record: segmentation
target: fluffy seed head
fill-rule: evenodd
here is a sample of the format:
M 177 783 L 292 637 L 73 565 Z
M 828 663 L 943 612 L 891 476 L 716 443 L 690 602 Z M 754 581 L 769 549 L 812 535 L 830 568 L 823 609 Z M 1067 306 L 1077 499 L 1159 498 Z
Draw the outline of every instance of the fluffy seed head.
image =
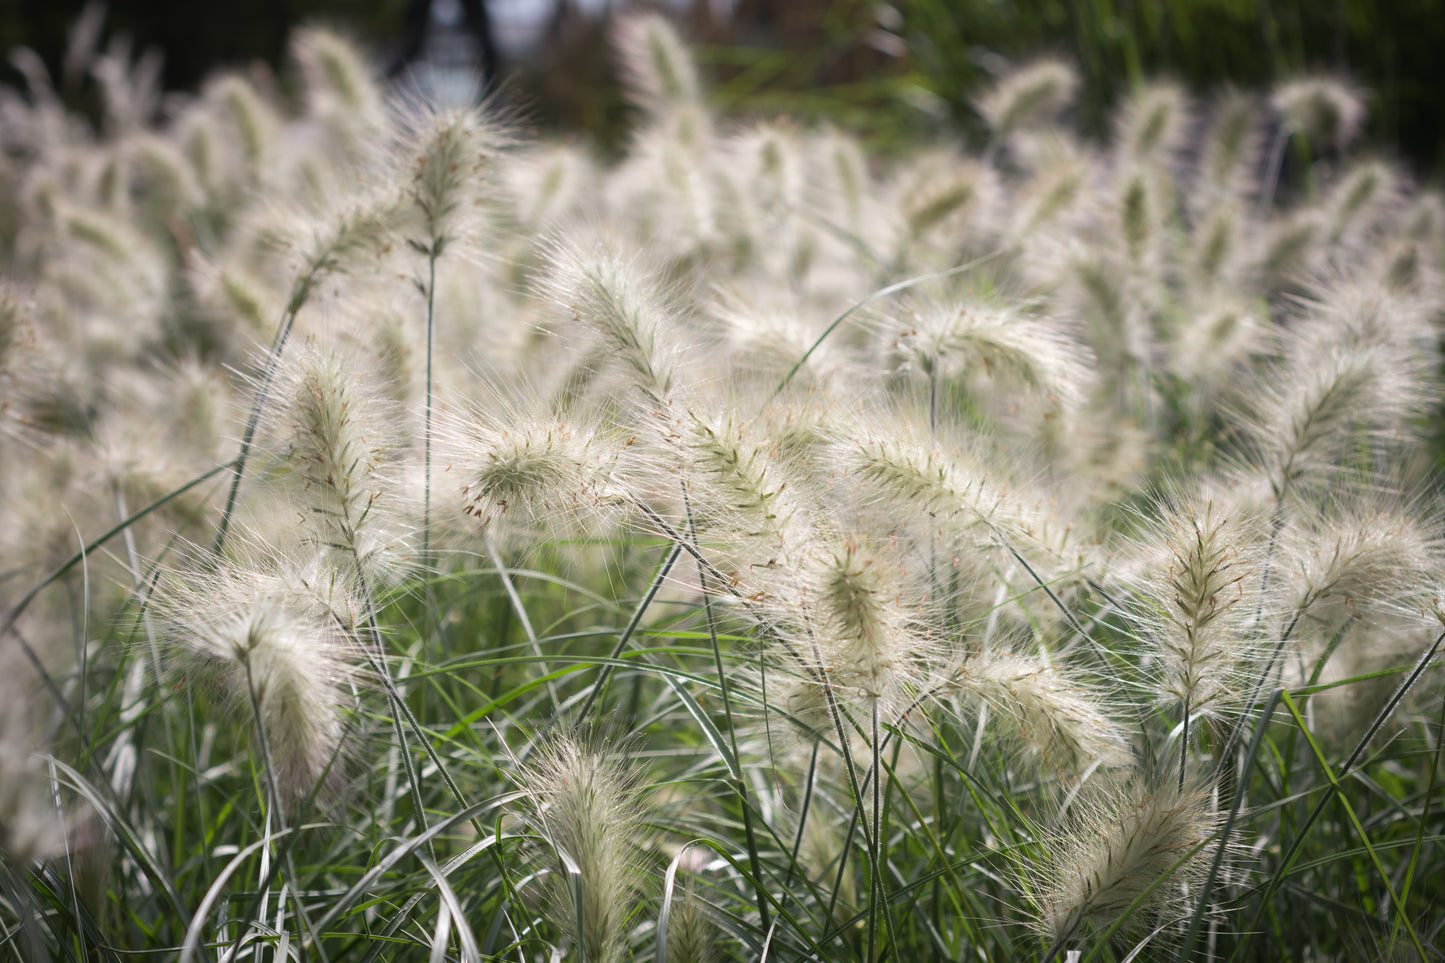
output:
M 306 572 L 269 573 L 226 570 L 208 578 L 195 575 L 175 579 L 162 596 L 160 607 L 168 627 L 170 660 L 192 687 L 213 680 L 225 701 L 251 721 L 269 776 L 284 807 L 304 800 L 315 791 L 323 802 L 335 799 L 344 779 L 345 740 L 355 687 L 365 679 L 357 647 L 328 604 L 304 586 L 320 587 L 325 578 Z
M 993 130 L 997 138 L 1025 127 L 1050 120 L 1071 103 L 1078 84 L 1077 73 L 1068 65 L 1058 60 L 1043 60 L 1017 71 L 1002 79 L 977 103 L 977 109 Z
M 1189 125 L 1189 111 L 1184 93 L 1176 84 L 1161 82 L 1146 85 L 1134 94 L 1121 112 L 1119 131 L 1119 147 L 1134 164 L 1166 162 L 1178 148 Z
M 694 885 L 690 881 L 683 888 L 679 897 L 674 900 L 666 934 L 668 959 L 683 963 L 716 963 L 719 957 L 717 949 L 717 937 L 703 901 L 697 893 Z
M 1035 925 L 1040 934 L 1057 945 L 1072 942 L 1084 925 L 1107 926 L 1119 918 L 1138 898 L 1150 892 L 1127 925 L 1134 930 L 1144 927 L 1145 921 L 1167 915 L 1182 898 L 1177 879 L 1188 879 L 1202 867 L 1201 854 L 1217 823 L 1217 814 L 1210 811 L 1207 792 L 1190 788 L 1181 793 L 1174 786 L 1149 791 L 1138 785 L 1127 785 L 1096 800 L 1076 805 L 1074 822 L 1067 833 L 1052 841 L 1048 860 L 1041 873 L 1040 913 Z
M 1268 284 L 1279 286 L 1287 285 L 1310 270 L 1321 257 L 1321 241 L 1326 230 L 1319 210 L 1305 209 L 1272 221 L 1267 225 L 1264 238 L 1257 256 L 1257 268 Z
M 226 262 L 213 262 L 198 254 L 190 260 L 187 279 L 193 295 L 212 326 L 218 346 L 229 353 L 241 354 L 261 339 L 271 335 L 283 311 L 283 298 L 273 288 L 237 259 Z
M 780 442 L 757 431 L 743 428 L 741 417 L 691 415 L 675 440 L 690 476 L 690 490 L 707 527 L 738 541 L 745 552 L 750 549 L 758 555 L 742 563 L 760 562 L 772 566 L 798 560 L 812 533 L 804 492 L 799 492 L 799 479 L 792 477 L 780 455 Z
M 1329 629 L 1324 646 L 1337 645 L 1322 668 L 1312 658 L 1299 665 L 1301 676 L 1290 685 L 1307 685 L 1313 682 L 1346 684 L 1328 688 L 1311 697 L 1311 720 L 1318 738 L 1347 753 L 1360 742 L 1399 685 L 1399 677 L 1391 671 L 1414 662 L 1429 648 L 1441 627 L 1434 617 L 1422 629 L 1417 618 L 1387 618 L 1358 621 Z M 1376 736 L 1378 742 L 1397 736 L 1411 724 L 1409 713 L 1397 713 Z
M 1359 132 L 1365 118 L 1365 107 L 1361 94 L 1348 84 L 1338 79 L 1320 76 L 1299 79 L 1280 85 L 1271 98 L 1272 106 L 1280 113 L 1282 122 L 1288 130 L 1302 134 L 1313 143 L 1339 149 L 1348 145 Z
M 718 240 L 719 218 L 730 214 L 736 223 L 733 230 L 744 230 L 757 219 L 750 211 L 749 197 L 735 196 L 736 205 L 723 205 L 718 195 L 723 182 L 710 176 L 711 118 L 701 106 L 686 103 L 670 111 L 637 137 L 628 169 L 637 182 L 631 193 L 624 190 L 622 203 L 632 216 L 646 225 L 646 236 L 676 235 L 675 257 L 686 259 Z
M 394 519 L 387 517 L 396 488 L 384 471 L 395 453 L 386 429 L 396 420 L 388 405 L 364 378 L 359 359 L 312 345 L 299 346 L 288 355 L 278 377 L 278 396 L 284 407 L 276 412 L 286 447 L 285 460 L 301 483 L 300 501 L 306 508 L 304 520 L 319 545 L 343 553 L 346 570 L 354 564 L 370 576 L 380 574 L 379 566 L 394 556 L 398 535 Z
M 655 115 L 675 106 L 699 101 L 700 84 L 691 53 L 668 21 L 657 13 L 622 18 L 617 24 L 614 43 L 620 58 L 623 80 L 634 102 Z
M 499 133 L 486 124 L 475 109 L 436 109 L 402 100 L 395 108 L 397 138 L 393 150 L 398 180 L 405 182 L 419 224 L 402 228 L 409 244 L 427 254 L 440 257 L 448 245 L 467 236 L 473 230 L 485 196 L 487 169 L 494 161 L 501 139 Z
M 1071 679 L 1037 657 L 1003 652 L 982 652 L 967 659 L 955 675 L 960 688 L 985 703 L 1005 734 L 1037 752 L 1045 768 L 1060 772 L 1079 772 L 1096 763 L 1106 769 L 1128 764 L 1131 755 L 1123 733 L 1105 712 L 1103 700 L 1087 686 Z
M 1200 300 L 1195 317 L 1185 320 L 1169 345 L 1169 366 L 1191 390 L 1190 401 L 1201 411 L 1222 389 L 1227 389 L 1230 377 L 1240 372 L 1251 357 L 1260 353 L 1268 342 L 1269 331 L 1258 316 L 1259 306 L 1241 301 L 1225 293 Z
M 1313 345 L 1305 343 L 1291 361 L 1275 372 L 1275 380 L 1258 385 L 1255 406 L 1259 414 L 1257 432 L 1267 473 L 1278 499 L 1331 466 L 1337 454 L 1355 437 L 1377 445 L 1389 439 L 1398 428 L 1401 418 L 1419 406 L 1421 393 L 1391 352 L 1378 348 L 1345 348 L 1336 344 Z
M 244 178 L 253 181 L 260 177 L 271 160 L 277 145 L 280 120 L 250 82 L 238 75 L 223 75 L 206 86 L 205 97 L 219 106 L 228 118 L 230 131 L 240 146 L 245 163 Z
M 1070 404 L 1080 399 L 1089 351 L 1056 325 L 1012 307 L 987 304 L 967 303 L 931 306 L 894 322 L 893 347 L 903 369 L 930 382 L 933 378 L 985 377 L 997 386 L 1016 389 L 1049 400 Z
M 573 519 L 605 517 L 628 492 L 619 461 L 626 444 L 579 423 L 477 409 L 443 426 L 441 463 L 447 466 L 445 476 L 458 486 L 463 512 L 486 526 L 496 519 L 533 527 L 567 526 Z
M 1022 244 L 1027 238 L 1036 238 L 1040 229 L 1054 227 L 1083 202 L 1089 169 L 1075 158 L 1062 158 L 1046 165 L 1022 187 L 1014 199 L 1014 212 L 1010 220 L 1009 235 L 1014 244 Z
M 1259 135 L 1257 129 L 1258 106 L 1254 99 L 1242 94 L 1232 93 L 1226 95 L 1216 103 L 1205 143 L 1201 166 L 1204 181 L 1213 194 L 1239 198 L 1250 181 L 1250 171 L 1259 149 Z
M 1400 193 L 1397 173 L 1384 163 L 1376 160 L 1368 160 L 1356 164 L 1346 171 L 1325 200 L 1328 219 L 1328 238 L 1334 248 L 1357 248 L 1371 241 L 1371 230 L 1387 220 L 1386 216 L 1397 203 Z
M 641 840 L 642 816 L 635 794 L 637 775 L 621 760 L 568 736 L 554 739 L 536 751 L 516 775 L 519 785 L 526 792 L 530 819 L 557 854 L 552 886 L 553 912 L 559 927 L 570 932 L 591 963 L 618 963 L 627 958 L 626 926 L 634 913 L 638 878 L 636 861 Z
M 153 216 L 163 217 L 187 216 L 192 208 L 200 205 L 203 200 L 201 184 L 191 163 L 176 145 L 169 140 L 156 135 L 143 134 L 133 137 L 128 146 L 133 192 L 145 198 Z
M 1243 217 L 1240 210 L 1231 206 L 1220 205 L 1205 219 L 1196 225 L 1195 244 L 1193 263 L 1200 285 L 1207 288 L 1214 286 L 1230 262 L 1239 245 L 1238 237 Z
M 733 359 L 734 368 L 739 374 L 758 377 L 766 386 L 775 387 L 782 377 L 795 370 L 792 383 L 802 385 L 825 384 L 834 376 L 842 373 L 850 355 L 827 339 L 819 341 L 817 326 L 793 307 L 745 304 L 740 297 L 730 297 L 727 302 L 718 305 L 713 309 Z
M 1136 264 L 1142 262 L 1147 249 L 1147 245 L 1153 233 L 1154 203 L 1147 180 L 1142 174 L 1135 174 L 1126 180 L 1120 203 L 1120 219 L 1123 236 L 1130 260 Z
M 1427 526 L 1407 511 L 1392 507 L 1363 505 L 1338 507 L 1334 512 L 1297 524 L 1284 533 L 1285 575 L 1291 615 L 1332 626 L 1369 605 L 1387 603 L 1406 611 L 1422 608 L 1426 594 L 1438 584 L 1439 544 Z
M 865 719 L 875 708 L 882 720 L 897 718 L 916 697 L 924 671 L 936 647 L 921 630 L 904 601 L 902 576 L 894 559 L 847 538 L 817 543 L 797 565 L 797 575 L 774 589 L 761 606 L 777 621 L 778 647 L 774 654 L 786 670 L 793 672 L 782 698 L 792 716 L 807 730 L 833 732 L 833 708 L 845 715 L 861 710 Z
M 1081 250 L 1074 253 L 1069 267 L 1090 344 L 1101 368 L 1118 382 L 1152 354 L 1154 334 L 1151 323 L 1152 291 L 1128 272 L 1120 271 L 1114 260 L 1096 253 Z M 1147 257 L 1151 248 L 1146 243 L 1156 233 L 1150 219 L 1152 206 L 1143 181 L 1134 177 L 1126 185 L 1119 209 L 1119 236 L 1135 258 Z
M 360 257 L 378 250 L 386 241 L 397 212 L 396 199 L 388 195 L 342 197 L 319 210 L 299 212 L 287 218 L 277 241 L 299 255 L 299 263 L 295 265 L 297 282 L 290 307 L 299 305 L 310 293 L 315 284 L 327 275 L 346 272 L 355 266 Z
M 507 183 L 508 193 L 515 206 L 517 216 L 524 226 L 539 235 L 562 219 L 585 195 L 595 175 L 592 162 L 581 148 L 565 144 L 529 146 L 507 156 L 500 173 Z
M 1014 549 L 1034 557 L 1036 566 L 1047 562 L 1040 554 L 1053 555 L 1053 550 L 1040 538 L 1043 513 L 1008 477 L 987 469 L 964 453 L 949 452 L 919 441 L 897 424 L 887 431 L 877 427 L 840 442 L 838 461 L 869 490 L 887 502 L 915 510 L 950 538 L 968 537 L 1003 552 Z
M 931 236 L 949 244 L 969 231 L 969 223 L 997 189 L 990 179 L 991 171 L 983 165 L 971 162 L 961 162 L 954 155 L 941 151 L 934 154 L 925 154 L 921 161 L 915 164 L 908 182 L 901 191 L 898 199 L 908 238 L 916 242 Z
M 871 184 L 865 156 L 857 140 L 838 132 L 829 132 L 823 136 L 821 144 L 814 145 L 822 149 L 824 156 L 819 159 L 822 184 L 831 185 L 831 190 L 825 187 L 820 191 L 827 199 L 830 207 L 836 204 L 843 215 L 843 225 L 857 234 L 863 227 L 861 219 L 865 206 L 865 194 Z
M 325 121 L 350 146 L 361 146 L 351 141 L 378 127 L 383 113 L 383 100 L 372 72 L 356 47 L 338 33 L 319 27 L 308 27 L 295 32 L 291 44 L 291 52 L 300 68 L 304 83 L 307 106 L 311 113 Z
M 1155 685 L 1158 697 L 1165 706 L 1185 706 L 1192 717 L 1215 714 L 1228 708 L 1242 694 L 1243 666 L 1251 650 L 1245 641 L 1246 625 L 1257 607 L 1254 580 L 1257 570 L 1248 549 L 1255 543 L 1249 532 L 1208 501 L 1203 504 L 1166 505 L 1146 563 L 1152 574 L 1143 589 L 1140 617 L 1151 626 L 1150 635 L 1161 658 Z
M 1438 354 L 1434 322 L 1434 301 L 1391 285 L 1388 277 L 1372 276 L 1371 272 L 1362 271 L 1357 274 L 1328 279 L 1319 283 L 1301 303 L 1302 323 L 1307 326 L 1310 346 L 1335 345 L 1346 351 L 1388 350 L 1399 358 L 1392 367 L 1405 372 L 1425 364 L 1433 370 Z
M 613 246 L 602 242 L 589 253 L 571 244 L 559 245 L 552 255 L 552 269 L 544 293 L 571 313 L 573 318 L 592 329 L 628 372 L 634 384 L 649 403 L 659 409 L 665 407 L 672 391 L 676 350 L 672 342 L 662 292 Z
M 816 633 L 823 638 L 835 672 L 835 681 L 860 688 L 867 697 L 875 699 L 896 688 L 897 675 L 911 661 L 901 606 L 881 562 L 865 554 L 858 545 L 848 542 L 822 558 L 815 572 L 817 598 Z

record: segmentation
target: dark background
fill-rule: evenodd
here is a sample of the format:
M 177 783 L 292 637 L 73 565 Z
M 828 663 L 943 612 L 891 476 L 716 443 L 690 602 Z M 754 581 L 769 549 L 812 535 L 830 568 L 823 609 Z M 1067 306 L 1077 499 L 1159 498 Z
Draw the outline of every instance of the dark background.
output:
M 1439 181 L 1445 168 L 1445 0 L 945 0 L 738 0 L 730 17 L 715 16 L 703 0 L 678 15 L 684 34 L 697 43 L 718 106 L 728 111 L 827 117 L 864 132 L 878 149 L 897 147 L 947 120 L 967 137 L 977 129 L 969 98 L 1007 63 L 1043 52 L 1063 54 L 1077 63 L 1084 81 L 1078 119 L 1086 130 L 1100 132 L 1110 107 L 1136 80 L 1163 73 L 1202 91 L 1227 83 L 1256 89 L 1306 70 L 1340 71 L 1371 91 L 1369 137 L 1378 150 L 1406 161 L 1424 180 Z M 191 90 L 209 70 L 259 61 L 282 65 L 289 29 L 314 19 L 346 28 L 388 64 L 404 46 L 407 0 L 116 0 L 109 4 L 104 36 L 129 35 L 137 51 L 154 46 L 164 51 L 166 87 Z M 508 95 L 531 124 L 547 129 L 587 128 L 607 146 L 616 147 L 626 123 L 606 46 L 606 26 L 555 0 L 543 43 L 525 58 L 504 59 L 499 68 Z M 69 28 L 85 5 L 77 0 L 0 0 L 0 48 L 29 45 L 57 72 Z M 84 90 L 70 92 L 84 110 Z M 17 75 L 7 67 L 2 79 L 14 83 Z M 639 5 L 613 0 L 613 10 Z

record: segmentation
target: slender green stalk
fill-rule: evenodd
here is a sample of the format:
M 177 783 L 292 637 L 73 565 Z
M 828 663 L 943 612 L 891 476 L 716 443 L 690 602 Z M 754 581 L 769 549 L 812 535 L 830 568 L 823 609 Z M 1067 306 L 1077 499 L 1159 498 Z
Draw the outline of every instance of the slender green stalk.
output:
M 1393 714 L 1396 708 L 1425 672 L 1445 638 L 1443 631 L 1423 653 L 1412 670 L 1377 714 L 1372 724 L 1337 771 L 1329 774 L 1329 783 L 1322 798 L 1318 801 L 1296 833 L 1294 838 L 1259 897 L 1259 906 L 1246 933 L 1256 931 L 1265 912 L 1272 907 L 1271 899 L 1281 885 L 1315 823 L 1340 791 L 1341 783 L 1349 774 L 1379 731 Z M 1235 950 L 1235 957 L 1246 942 L 1242 940 Z M 1287 694 L 1280 690 L 1283 697 L 1287 698 Z
M 870 851 L 870 904 L 866 937 L 867 951 L 866 960 L 877 960 L 877 918 L 879 912 L 885 904 L 885 883 L 881 872 L 883 864 L 881 849 L 882 808 L 881 748 L 878 699 L 874 698 L 870 700 L 869 730 L 871 749 L 870 775 L 871 781 L 870 829 L 868 836 Z
M 234 473 L 215 539 L 212 546 L 212 554 L 219 558 L 222 554 L 259 422 L 295 320 L 300 310 L 308 300 L 314 286 L 322 275 L 324 260 L 314 263 L 293 288 L 267 355 L 265 367 L 248 415 L 238 455 L 230 464 L 234 466 Z
M 1405 914 L 1405 907 L 1379 860 L 1366 832 L 1347 797 L 1342 794 L 1339 779 L 1334 773 L 1290 694 L 1287 690 L 1282 693 L 1282 700 L 1304 736 L 1329 783 L 1330 792 L 1337 799 L 1344 810 L 1352 827 L 1366 850 L 1394 906 L 1396 924 L 1404 927 L 1417 954 L 1424 960 L 1426 954 L 1413 925 Z
M 517 592 L 510 573 L 489 534 L 484 538 L 487 550 L 496 571 L 502 582 L 512 606 L 522 626 L 535 655 L 546 682 L 547 691 L 552 702 L 554 714 L 560 707 L 560 699 L 550 678 L 550 673 L 539 640 L 525 609 L 524 603 Z
M 642 599 L 638 604 L 610 654 L 608 663 L 603 665 L 599 671 L 597 679 L 577 715 L 577 719 L 584 720 L 589 718 L 596 703 L 602 698 L 616 663 L 626 649 L 682 552 L 682 544 L 674 542 L 652 578 Z
M 998 256 L 1000 252 L 994 252 L 950 269 L 909 278 L 883 287 L 856 303 L 832 321 L 829 325 L 780 381 L 769 400 L 776 399 L 817 349 L 851 316 L 873 302 L 932 280 L 950 277 L 971 271 Z
M 712 652 L 733 758 L 739 759 L 732 702 L 712 605 L 708 568 L 703 565 L 699 553 L 698 558 L 699 582 Z M 732 788 L 739 800 L 751 870 L 755 881 L 755 896 L 759 911 L 760 926 L 765 932 L 772 927 L 772 919 L 768 904 L 769 898 L 762 886 L 763 878 L 762 867 L 753 820 L 753 807 L 746 782 L 739 771 L 732 779 Z M 683 492 L 691 541 L 696 546 L 696 528 L 689 496 L 685 486 Z
M 431 503 L 431 466 L 433 403 L 434 306 L 436 279 L 436 264 L 439 256 L 438 245 L 434 243 L 430 247 L 428 257 L 428 280 L 426 288 L 426 338 L 424 456 L 423 478 L 424 482 L 424 505 L 422 535 L 423 540 L 421 557 L 424 565 L 430 565 Z

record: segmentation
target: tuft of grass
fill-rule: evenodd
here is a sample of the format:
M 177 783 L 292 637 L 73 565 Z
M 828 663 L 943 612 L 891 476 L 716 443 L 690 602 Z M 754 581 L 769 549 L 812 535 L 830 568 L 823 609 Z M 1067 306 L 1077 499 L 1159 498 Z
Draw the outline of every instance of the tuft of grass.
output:
M 18 959 L 595 960 L 1195 959 L 1328 960 L 1371 946 L 1431 950 L 1442 891 L 1438 437 L 1445 215 L 1389 163 L 1349 154 L 1365 99 L 1346 84 L 1189 98 L 1169 83 L 1141 84 L 1099 143 L 1065 120 L 1077 75 L 1057 62 L 1024 67 L 978 103 L 993 132 L 982 152 L 940 138 L 901 158 L 869 157 L 853 134 L 792 121 L 717 117 L 687 47 L 661 17 L 638 17 L 617 34 L 639 112 L 625 156 L 604 164 L 582 144 L 522 143 L 487 109 L 445 112 L 384 90 L 353 46 L 321 29 L 297 35 L 295 86 L 225 75 L 154 117 L 150 67 L 78 40 L 72 69 L 104 74 L 103 137 L 65 115 L 34 59 L 19 55 L 34 97 L 0 100 L 0 252 L 0 824 L 0 952 Z M 1271 129 L 1293 139 L 1289 190 L 1275 191 Z

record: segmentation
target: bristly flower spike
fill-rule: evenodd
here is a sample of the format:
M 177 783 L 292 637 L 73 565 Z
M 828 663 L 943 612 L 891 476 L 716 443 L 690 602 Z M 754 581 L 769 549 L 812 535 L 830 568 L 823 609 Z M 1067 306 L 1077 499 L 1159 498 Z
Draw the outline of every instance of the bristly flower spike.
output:
M 487 198 L 491 179 L 487 174 L 507 140 L 500 127 L 487 122 L 475 108 L 435 108 L 413 96 L 400 97 L 393 106 L 395 139 L 392 151 L 397 180 L 404 183 L 418 223 L 398 225 L 408 244 L 427 257 L 440 257 L 451 244 L 473 233 Z
M 1151 574 L 1141 602 L 1141 619 L 1154 623 L 1150 635 L 1161 657 L 1155 683 L 1158 699 L 1165 707 L 1179 707 L 1192 718 L 1214 716 L 1234 705 L 1244 695 L 1245 665 L 1253 649 L 1246 640 L 1247 624 L 1256 616 L 1259 566 L 1253 560 L 1251 548 L 1262 541 L 1212 503 L 1167 505 L 1147 565 Z
M 345 741 L 356 688 L 365 679 L 360 648 L 320 595 L 297 590 L 296 586 L 316 582 L 316 576 L 223 570 L 207 577 L 192 575 L 161 594 L 161 609 L 170 628 L 169 657 L 192 686 L 214 678 L 227 702 L 251 720 L 278 804 L 287 810 L 313 796 L 324 805 L 337 799 L 345 777 Z
M 1126 786 L 1096 801 L 1076 806 L 1077 815 L 1068 833 L 1053 841 L 1038 899 L 1040 914 L 1035 924 L 1040 934 L 1061 949 L 1076 938 L 1086 925 L 1107 926 L 1119 919 L 1138 900 L 1142 901 L 1125 927 L 1137 931 L 1180 905 L 1182 888 L 1176 881 L 1192 879 L 1203 867 L 1201 857 L 1219 819 L 1209 806 L 1207 793 L 1198 789 L 1179 791 L 1173 787 L 1143 791 L 1137 786 Z
M 639 878 L 637 862 L 642 832 L 642 811 L 635 797 L 636 775 L 622 759 L 564 735 L 540 747 L 518 772 L 517 780 L 527 797 L 530 819 L 558 855 L 552 878 L 552 908 L 560 928 L 568 931 L 589 963 L 618 963 L 627 958 L 626 928 L 634 912 Z
M 1073 68 L 1059 60 L 1043 60 L 1018 70 L 1001 80 L 977 103 L 977 109 L 992 129 L 996 140 L 1025 127 L 1051 120 L 1072 102 L 1079 78 Z
M 509 527 L 556 533 L 572 529 L 572 521 L 585 519 L 592 531 L 624 505 L 631 494 L 621 460 L 627 444 L 581 422 L 542 418 L 514 412 L 492 412 L 478 408 L 448 421 L 442 432 L 442 459 L 460 497 L 460 511 L 485 527 L 498 520 Z
M 1288 82 L 1277 88 L 1271 99 L 1272 106 L 1280 113 L 1283 125 L 1287 130 L 1303 134 L 1314 147 L 1343 148 L 1353 141 L 1363 125 L 1366 114 L 1364 102 L 1360 93 L 1344 81 L 1326 76 L 1314 76 Z
M 983 703 L 1003 730 L 1002 734 L 1037 752 L 1044 767 L 1055 772 L 1079 773 L 1096 764 L 1105 770 L 1126 765 L 1132 760 L 1123 731 L 1109 718 L 1100 695 L 1036 656 L 1003 652 L 984 652 L 968 657 L 954 673 L 957 686 Z
M 278 414 L 287 420 L 280 428 L 287 448 L 284 458 L 303 484 L 299 497 L 308 510 L 304 519 L 319 547 L 342 554 L 339 570 L 355 573 L 367 595 L 391 575 L 399 562 L 400 532 L 394 510 L 395 484 L 385 471 L 394 456 L 394 441 L 386 432 L 395 419 L 388 403 L 362 378 L 358 359 L 308 344 L 288 357 L 280 376 L 285 406 Z
M 569 243 L 559 244 L 552 254 L 552 268 L 543 293 L 596 333 L 603 345 L 628 372 L 633 384 L 655 412 L 668 408 L 674 386 L 674 369 L 678 352 L 661 290 L 613 244 L 602 240 L 589 252 Z
M 656 116 L 680 105 L 699 103 L 701 89 L 696 66 L 690 52 L 670 23 L 658 14 L 645 14 L 622 18 L 617 24 L 614 45 L 621 59 L 621 71 L 624 83 L 634 102 Z

